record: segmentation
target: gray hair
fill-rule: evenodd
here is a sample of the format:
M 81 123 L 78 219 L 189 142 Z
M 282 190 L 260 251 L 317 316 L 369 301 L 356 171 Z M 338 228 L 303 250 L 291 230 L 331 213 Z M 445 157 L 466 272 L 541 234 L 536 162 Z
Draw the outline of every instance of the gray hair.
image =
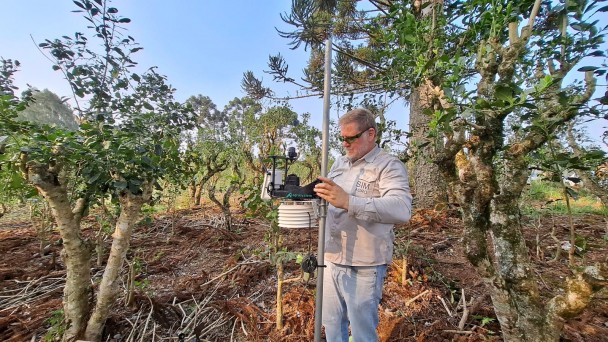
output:
M 340 126 L 352 123 L 357 123 L 359 130 L 373 128 L 377 135 L 377 125 L 375 121 L 375 117 L 373 113 L 367 109 L 363 108 L 357 108 L 349 111 L 339 118 L 339 124 Z

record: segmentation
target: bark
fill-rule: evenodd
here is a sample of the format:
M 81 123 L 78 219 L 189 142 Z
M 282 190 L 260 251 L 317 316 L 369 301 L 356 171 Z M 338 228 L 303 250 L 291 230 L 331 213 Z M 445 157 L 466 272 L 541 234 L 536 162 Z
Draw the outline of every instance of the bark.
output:
M 446 184 L 438 165 L 433 162 L 435 158 L 435 148 L 439 145 L 429 144 L 422 146 L 428 140 L 429 124 L 432 118 L 424 113 L 424 104 L 421 102 L 420 93 L 425 86 L 421 86 L 413 90 L 410 99 L 410 120 L 409 124 L 412 135 L 410 139 L 410 145 L 414 147 L 415 152 L 412 161 L 414 163 L 412 179 L 415 201 L 415 205 L 417 209 L 431 209 L 440 203 L 448 203 L 447 188 Z
M 206 182 L 206 181 L 201 180 L 201 182 L 197 185 L 195 187 L 195 191 L 193 199 L 194 199 L 194 205 L 201 205 L 202 195 L 204 186 Z
M 0 218 L 9 212 L 8 211 L 8 210 L 4 203 L 0 203 Z
M 95 307 L 86 327 L 85 340 L 92 341 L 100 341 L 104 324 L 118 295 L 119 277 L 128 250 L 133 227 L 136 222 L 141 211 L 141 206 L 150 200 L 153 187 L 151 181 L 142 185 L 143 191 L 141 194 L 133 194 L 127 191 L 121 195 L 120 200 L 121 212 L 116 223 L 115 231 L 112 236 L 113 241 L 105 270 L 100 284 Z
M 498 196 L 492 203 L 491 227 L 492 241 L 496 258 L 498 277 L 504 281 L 495 284 L 491 295 L 496 313 L 501 325 L 504 339 L 510 341 L 558 341 L 561 331 L 546 321 L 547 317 L 532 268 L 524 238 L 521 229 L 519 210 L 512 196 Z
M 62 255 L 66 268 L 66 283 L 64 289 L 63 304 L 65 320 L 67 327 L 63 337 L 64 341 L 74 340 L 80 337 L 85 327 L 85 321 L 89 313 L 89 299 L 91 291 L 90 280 L 90 250 L 80 232 L 80 218 L 83 211 L 80 200 L 73 211 L 70 204 L 67 190 L 60 180 L 60 168 L 28 162 L 25 168 L 28 179 L 49 204 L 52 214 L 56 221 L 63 243 Z
M 492 140 L 492 135 L 480 129 L 475 132 L 467 145 L 471 150 L 468 159 L 472 173 L 463 179 L 452 176 L 451 183 L 463 214 L 465 251 L 469 260 L 476 268 L 489 287 L 494 309 L 501 326 L 504 341 L 559 341 L 564 319 L 582 312 L 590 301 L 595 291 L 606 285 L 606 265 L 588 269 L 585 276 L 576 274 L 568 280 L 566 294 L 553 298 L 548 304 L 542 301 L 521 227 L 521 217 L 517 203 L 525 186 L 528 175 L 528 165 L 524 154 L 513 154 L 504 159 L 500 165 L 491 158 L 501 146 L 500 140 Z M 477 120 L 490 127 L 496 127 L 493 119 Z M 493 255 L 489 255 L 487 246 L 492 245 Z M 446 172 L 447 177 L 455 172 Z
M 554 297 L 548 304 L 548 311 L 551 317 L 556 317 L 569 318 L 577 315 L 589 304 L 593 294 L 608 285 L 608 263 L 604 262 L 594 266 L 589 266 L 580 272 L 577 272 L 574 277 L 568 279 L 565 293 Z
M 196 182 L 197 181 L 193 180 L 189 182 L 188 190 L 189 198 L 191 199 L 191 203 L 197 203 L 195 202 L 196 190 Z
M 447 107 L 442 91 L 434 92 L 435 86 L 431 80 L 426 79 L 424 83 L 413 89 L 410 98 L 410 108 L 409 125 L 412 136 L 409 140 L 414 147 L 413 170 L 413 186 L 416 209 L 433 209 L 436 205 L 449 203 L 452 201 L 447 194 L 447 182 L 440 171 L 438 165 L 433 162 L 436 158 L 437 150 L 443 145 L 437 141 L 429 144 L 427 136 L 430 128 L 431 116 L 425 114 L 425 110 L 430 109 L 434 110 Z M 423 0 L 413 4 L 420 18 L 432 16 L 434 22 L 435 16 L 435 11 L 442 7 L 443 1 L 437 0 Z M 443 30 L 443 28 L 434 28 L 438 30 Z
M 231 184 L 227 190 L 226 191 L 223 198 L 223 205 L 222 209 L 224 217 L 226 222 L 227 228 L 231 232 L 233 227 L 232 224 L 233 222 L 230 207 L 231 209 L 230 199 L 234 191 L 238 189 L 239 185 L 235 184 Z
M 463 215 L 465 250 L 468 258 L 488 285 L 495 312 L 500 323 L 504 341 L 558 341 L 561 329 L 552 324 L 560 321 L 550 318 L 540 297 L 538 287 L 534 278 L 524 237 L 521 231 L 520 218 L 517 202 L 526 179 L 526 169 L 520 168 L 523 160 L 510 160 L 504 163 L 513 167 L 506 166 L 503 174 L 496 174 L 488 157 L 496 147 L 488 136 L 477 140 L 480 144 L 471 146 L 470 165 L 473 173 L 464 180 L 453 177 L 452 184 Z M 492 246 L 493 255 L 489 254 L 488 245 Z
M 226 225 L 225 229 L 230 231 L 232 228 L 232 218 L 230 208 L 230 198 L 232 191 L 232 186 L 225 192 L 223 196 L 221 201 L 216 197 L 215 193 L 216 189 L 214 185 L 208 188 L 208 195 L 210 200 L 221 210 L 225 220 Z
M 590 175 L 588 171 L 580 170 L 582 171 L 578 171 L 581 179 L 582 179 L 585 188 L 593 194 L 599 198 L 603 206 L 608 206 L 608 190 L 600 185 L 595 178 Z
M 582 312 L 592 300 L 594 293 L 607 285 L 608 273 L 608 267 L 605 262 L 599 265 L 588 267 L 581 273 L 575 272 L 573 276 L 566 280 L 566 292 L 555 297 L 547 303 L 542 302 L 532 268 L 524 238 L 521 232 L 520 216 L 512 199 L 503 200 L 499 195 L 497 200 L 493 201 L 494 207 L 492 211 L 492 240 L 494 245 L 497 265 L 498 277 L 506 281 L 493 284 L 492 298 L 496 314 L 499 319 L 505 341 L 559 341 L 565 319 L 574 317 Z
M 208 183 L 208 181 L 216 175 L 226 170 L 229 165 L 227 160 L 224 159 L 219 161 L 213 158 L 207 163 L 206 168 L 207 168 L 206 172 L 203 176 L 196 190 L 195 199 L 195 205 L 202 205 L 202 195 L 204 190 L 204 186 Z
M 537 101 L 539 110 L 535 118 L 547 131 L 530 130 L 518 141 L 504 147 L 504 122 L 509 112 L 500 106 L 474 110 L 471 119 L 460 118 L 451 123 L 454 133 L 446 136 L 447 140 L 437 159 L 461 209 L 464 227 L 465 250 L 468 258 L 488 285 L 496 314 L 501 325 L 503 341 L 559 341 L 564 319 L 576 315 L 587 306 L 594 292 L 607 285 L 607 268 L 605 264 L 589 268 L 582 274 L 575 273 L 567 281 L 566 293 L 555 297 L 547 303 L 542 302 L 523 234 L 518 203 L 528 176 L 528 163 L 526 156 L 540 148 L 554 131 L 574 118 L 579 112 L 571 108 L 579 108 L 589 101 L 595 89 L 595 79 L 590 71 L 585 74 L 585 90 L 571 97 L 565 106 L 560 101 L 559 94 L 563 92 L 561 81 L 573 65 L 562 63 L 559 70 L 549 64 L 548 69 L 557 81 L 548 87 Z M 519 22 L 509 23 L 509 42 L 505 45 L 496 37 L 490 37 L 480 45 L 475 67 L 480 77 L 477 87 L 477 96 L 493 104 L 498 87 L 511 84 L 522 52 L 528 42 L 541 1 L 536 0 L 526 26 L 518 34 Z M 470 136 L 466 139 L 462 133 L 466 129 Z

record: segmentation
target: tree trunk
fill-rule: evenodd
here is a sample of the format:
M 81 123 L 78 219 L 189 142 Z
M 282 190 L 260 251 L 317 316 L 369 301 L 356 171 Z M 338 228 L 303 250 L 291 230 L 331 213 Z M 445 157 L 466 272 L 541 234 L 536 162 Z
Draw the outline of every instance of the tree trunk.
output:
M 226 229 L 230 231 L 234 230 L 233 229 L 232 222 L 231 208 L 230 199 L 232 194 L 237 187 L 237 184 L 233 184 L 228 187 L 228 188 L 224 194 L 223 201 L 222 211 L 225 219 L 226 225 Z
M 188 191 L 191 205 L 196 203 L 196 191 L 197 189 L 196 182 L 195 180 L 192 180 L 189 182 Z
M 555 326 L 560 321 L 549 316 L 541 299 L 523 234 L 522 235 L 519 210 L 515 201 L 507 195 L 503 196 L 498 195 L 492 204 L 491 215 L 491 234 L 497 268 L 499 282 L 493 282 L 491 295 L 495 311 L 501 326 L 502 334 L 505 341 L 558 341 L 561 333 L 561 326 Z
M 8 210 L 4 203 L 0 203 L 0 218 L 9 212 L 8 211 Z
M 447 188 L 446 184 L 438 165 L 433 162 L 436 147 L 441 145 L 428 144 L 423 146 L 424 143 L 429 141 L 427 137 L 431 118 L 423 112 L 424 108 L 420 96 L 421 88 L 427 86 L 423 85 L 412 91 L 410 98 L 410 117 L 409 124 L 412 135 L 410 142 L 414 152 L 414 156 L 411 162 L 414 166 L 412 175 L 415 204 L 416 209 L 431 209 L 440 203 L 448 203 Z
M 204 183 L 202 179 L 201 182 L 199 184 L 195 185 L 195 190 L 194 201 L 194 205 L 201 205 L 201 204 L 203 189 L 205 182 Z
M 599 198 L 603 206 L 608 206 L 608 190 L 600 185 L 595 178 L 590 177 L 590 172 L 586 170 L 579 170 L 578 173 L 584 184 L 584 188 Z
M 89 299 L 91 290 L 90 281 L 90 251 L 80 233 L 80 216 L 82 212 L 82 202 L 73 209 L 70 205 L 67 189 L 59 181 L 57 174 L 43 165 L 32 165 L 27 166 L 28 180 L 33 184 L 50 205 L 51 211 L 56 221 L 63 243 L 62 257 L 66 267 L 66 283 L 64 289 L 63 301 L 64 315 L 67 327 L 63 337 L 64 341 L 71 341 L 80 337 L 85 328 L 84 324 L 89 312 Z
M 576 316 L 588 305 L 594 292 L 605 286 L 605 279 L 608 269 L 606 265 L 595 268 L 587 268 L 584 275 L 578 274 L 568 279 L 565 293 L 546 303 L 541 298 L 526 244 L 522 231 L 518 201 L 527 179 L 527 165 L 523 156 L 506 160 L 500 168 L 503 172 L 497 172 L 487 164 L 487 160 L 476 155 L 470 155 L 470 163 L 473 168 L 473 178 L 466 181 L 453 177 L 449 187 L 454 189 L 455 197 L 461 206 L 464 230 L 463 240 L 468 258 L 488 285 L 496 316 L 501 326 L 502 336 L 505 341 L 559 341 L 563 325 L 563 318 Z M 488 245 L 492 245 L 493 257 L 489 253 Z M 487 145 L 476 150 L 484 150 Z M 594 278 L 600 279 L 594 284 Z
M 493 169 L 491 156 L 499 142 L 494 142 L 488 135 L 471 140 L 480 142 L 472 146 L 465 162 L 466 176 L 458 178 L 453 187 L 463 214 L 465 250 L 469 259 L 489 286 L 494 309 L 501 326 L 504 341 L 558 341 L 562 329 L 554 324 L 559 321 L 548 315 L 540 296 L 524 237 L 522 233 L 518 200 L 525 185 L 528 174 L 525 159 L 521 157 L 505 161 L 500 171 Z M 493 257 L 489 257 L 488 244 L 492 244 Z M 484 124 L 491 125 L 491 121 L 487 120 Z
M 475 191 L 475 187 L 469 187 L 458 184 L 456 189 L 463 216 L 465 250 L 468 258 L 488 285 L 495 312 L 501 327 L 503 339 L 507 341 L 559 341 L 561 327 L 554 326 L 557 321 L 549 317 L 541 300 L 523 236 L 521 232 L 520 218 L 516 202 L 512 203 L 510 199 L 500 198 L 493 200 L 490 206 L 485 205 L 479 193 Z M 490 257 L 488 247 L 491 243 L 494 255 Z M 483 212 L 490 213 L 490 221 L 487 215 Z
M 121 212 L 116 223 L 115 231 L 112 236 L 113 240 L 108 260 L 99 288 L 96 305 L 87 325 L 85 335 L 85 339 L 89 341 L 100 341 L 104 324 L 115 301 L 118 294 L 119 276 L 128 250 L 133 227 L 141 211 L 141 206 L 149 200 L 152 190 L 151 183 L 144 183 L 143 194 L 135 195 L 127 191 L 120 198 Z

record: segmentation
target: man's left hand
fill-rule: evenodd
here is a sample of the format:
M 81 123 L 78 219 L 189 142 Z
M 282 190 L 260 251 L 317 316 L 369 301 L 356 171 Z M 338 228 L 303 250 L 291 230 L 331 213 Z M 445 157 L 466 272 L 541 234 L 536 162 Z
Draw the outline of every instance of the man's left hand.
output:
M 337 208 L 340 208 L 348 210 L 349 202 L 349 195 L 339 186 L 335 182 L 328 178 L 322 177 L 317 178 L 323 182 L 318 184 L 314 188 L 315 193 L 321 198 L 325 200 Z

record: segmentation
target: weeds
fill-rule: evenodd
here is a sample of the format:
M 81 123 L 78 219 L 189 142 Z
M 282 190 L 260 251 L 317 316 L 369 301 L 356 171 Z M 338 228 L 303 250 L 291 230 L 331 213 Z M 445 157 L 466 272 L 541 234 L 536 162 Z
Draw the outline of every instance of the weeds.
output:
M 480 326 L 483 327 L 486 325 L 495 321 L 495 318 L 488 317 L 480 315 L 471 315 L 473 316 L 471 317 L 480 322 Z
M 551 182 L 538 180 L 531 182 L 530 186 L 522 196 L 521 207 L 522 213 L 528 216 L 540 216 L 548 214 L 561 215 L 568 215 L 568 207 L 564 200 L 563 188 Z M 571 198 L 570 205 L 571 213 L 574 215 L 593 214 L 597 215 L 608 216 L 608 210 L 596 197 L 582 188 L 578 193 L 577 199 Z
M 66 327 L 64 316 L 64 312 L 61 308 L 60 310 L 56 310 L 51 313 L 51 317 L 46 320 L 46 323 L 50 325 L 50 327 L 46 333 L 43 337 L 43 341 L 46 342 L 60 341 L 64 334 Z

